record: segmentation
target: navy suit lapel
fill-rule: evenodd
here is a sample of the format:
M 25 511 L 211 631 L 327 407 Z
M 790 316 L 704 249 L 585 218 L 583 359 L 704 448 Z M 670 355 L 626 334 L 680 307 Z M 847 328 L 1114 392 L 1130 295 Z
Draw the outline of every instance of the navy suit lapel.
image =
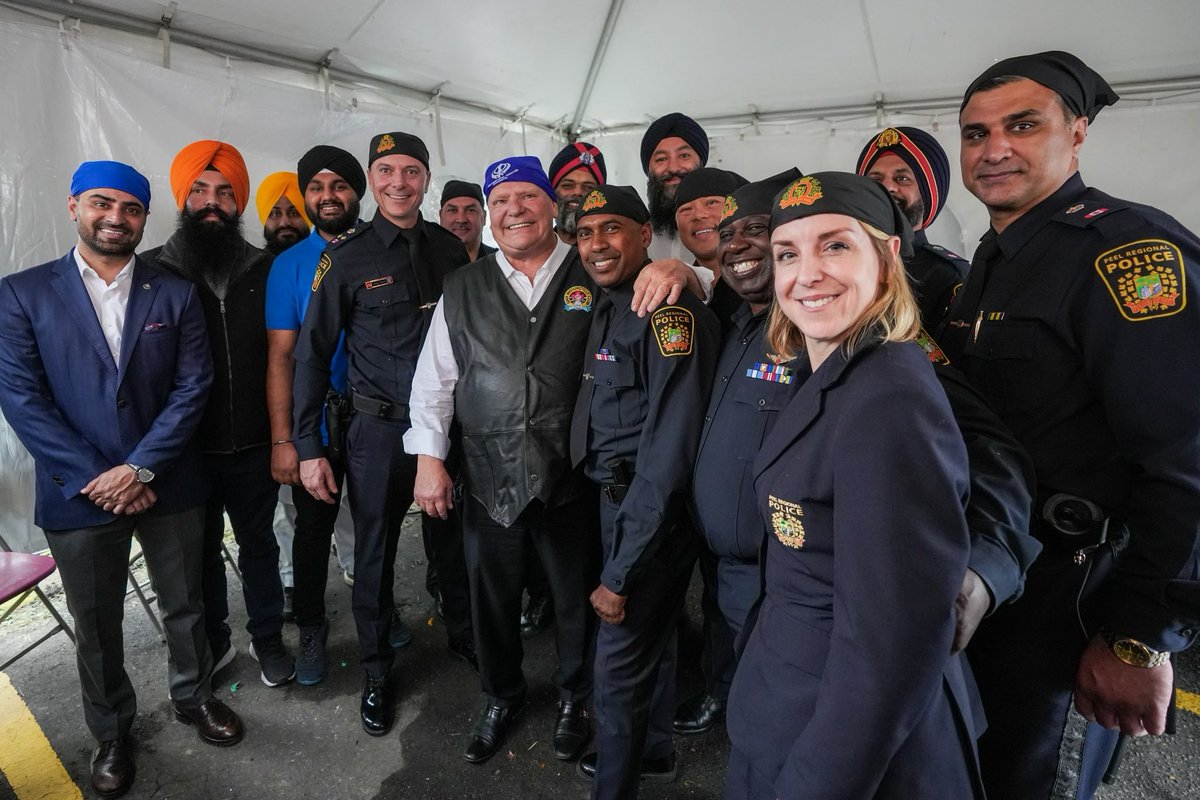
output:
M 159 287 L 157 275 L 138 258 L 134 265 L 123 333 L 118 374 L 118 382 L 122 379 L 132 354 L 145 324 Z
M 67 315 L 80 329 L 93 347 L 98 357 L 115 372 L 117 367 L 114 362 L 98 318 L 78 270 L 73 250 L 57 262 L 54 268 L 55 278 L 52 284 L 55 291 L 67 309 Z

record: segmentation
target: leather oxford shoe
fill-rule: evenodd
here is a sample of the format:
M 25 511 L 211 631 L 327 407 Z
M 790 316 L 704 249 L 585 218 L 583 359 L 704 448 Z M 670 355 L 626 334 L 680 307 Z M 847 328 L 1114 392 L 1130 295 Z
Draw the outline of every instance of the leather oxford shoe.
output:
M 388 681 L 387 676 L 378 679 L 365 675 L 360 706 L 360 716 L 363 729 L 371 736 L 382 736 L 388 733 L 392 724 L 393 706 L 392 700 L 388 687 Z
M 640 776 L 641 781 L 648 783 L 669 783 L 675 780 L 677 773 L 675 752 L 662 758 L 642 760 Z M 597 765 L 597 752 L 592 752 L 582 757 L 577 764 L 577 773 L 587 781 L 592 781 L 595 777 Z
M 553 735 L 553 749 L 555 757 L 560 760 L 569 761 L 577 758 L 590 736 L 591 730 L 586 707 L 582 704 L 571 701 L 560 701 L 559 712 Z
M 471 740 L 464 754 L 464 758 L 471 763 L 481 763 L 486 761 L 497 752 L 507 736 L 509 729 L 519 717 L 524 709 L 525 703 L 523 699 L 517 704 L 506 708 L 489 704 L 484 707 L 473 731 Z
M 543 596 L 531 597 L 521 617 L 520 624 L 520 630 L 522 638 L 529 639 L 546 629 L 554 619 L 554 610 L 549 596 Z
M 688 700 L 679 706 L 674 717 L 673 725 L 674 733 L 682 735 L 695 735 L 707 733 L 714 728 L 717 724 L 725 719 L 726 703 L 712 695 L 706 692 Z
M 114 798 L 125 794 L 133 784 L 135 768 L 132 758 L 132 744 L 127 736 L 101 742 L 93 755 L 91 766 L 91 782 L 93 787 L 102 798 Z
M 200 738 L 205 742 L 215 746 L 232 746 L 241 741 L 244 731 L 241 721 L 232 709 L 219 700 L 211 697 L 208 701 L 192 708 L 185 708 L 176 703 L 172 703 L 175 715 L 179 721 L 196 726 Z

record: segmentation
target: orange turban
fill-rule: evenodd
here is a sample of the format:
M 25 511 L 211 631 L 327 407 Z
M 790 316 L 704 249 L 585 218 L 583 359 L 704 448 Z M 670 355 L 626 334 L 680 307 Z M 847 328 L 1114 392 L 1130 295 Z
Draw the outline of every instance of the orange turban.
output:
M 255 195 L 256 207 L 261 222 L 265 223 L 273 207 L 282 196 L 286 196 L 304 219 L 311 226 L 305 211 L 304 198 L 299 188 L 297 172 L 280 171 L 268 175 L 260 184 Z
M 210 168 L 219 172 L 231 183 L 238 214 L 244 212 L 249 199 L 249 180 L 247 168 L 241 153 L 232 145 L 214 140 L 200 140 L 187 145 L 175 156 L 170 169 L 170 181 L 172 192 L 178 206 L 182 210 L 195 181 L 202 172 Z

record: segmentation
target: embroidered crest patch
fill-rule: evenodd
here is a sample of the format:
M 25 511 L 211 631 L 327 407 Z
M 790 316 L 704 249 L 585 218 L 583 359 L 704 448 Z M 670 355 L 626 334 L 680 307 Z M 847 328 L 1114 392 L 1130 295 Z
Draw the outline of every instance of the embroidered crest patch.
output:
M 1185 265 L 1180 249 L 1172 243 L 1162 239 L 1146 239 L 1129 243 L 1101 254 L 1095 261 L 1095 269 L 1105 283 L 1124 318 L 1129 321 L 1140 321 L 1174 315 L 1186 307 Z
M 779 208 L 784 209 L 800 205 L 810 205 L 823 196 L 820 181 L 810 176 L 805 176 L 792 183 L 785 192 L 779 203 Z
M 382 153 L 394 149 L 396 145 L 393 137 L 389 134 L 385 134 L 381 137 L 376 149 L 376 153 Z
M 662 307 L 652 315 L 651 322 L 661 354 L 665 356 L 686 356 L 692 353 L 694 321 L 693 313 L 684 308 L 676 306 Z
M 931 363 L 949 365 L 950 361 L 943 351 L 933 338 L 924 328 L 920 328 L 915 341 L 925 352 Z
M 722 212 L 721 221 L 725 220 L 732 216 L 737 212 L 738 206 L 735 200 L 731 195 L 727 195 L 724 204 Z
M 564 302 L 563 310 L 568 311 L 582 311 L 587 312 L 591 311 L 593 298 L 592 293 L 585 287 L 581 285 L 575 285 L 567 289 L 563 296 Z
M 878 135 L 875 143 L 878 148 L 885 148 L 893 146 L 899 143 L 901 139 L 899 131 L 893 128 L 887 128 Z
M 322 253 L 317 266 L 312 285 L 312 291 L 316 292 L 323 278 L 333 264 L 327 253 Z
M 580 211 L 588 211 L 604 207 L 607 201 L 604 195 L 598 190 L 592 190 L 585 199 Z
M 801 549 L 805 542 L 805 532 L 802 522 L 804 514 L 800 504 L 778 498 L 773 495 L 768 495 L 768 506 L 771 513 L 771 524 L 773 533 L 780 542 L 786 546 L 795 549 Z

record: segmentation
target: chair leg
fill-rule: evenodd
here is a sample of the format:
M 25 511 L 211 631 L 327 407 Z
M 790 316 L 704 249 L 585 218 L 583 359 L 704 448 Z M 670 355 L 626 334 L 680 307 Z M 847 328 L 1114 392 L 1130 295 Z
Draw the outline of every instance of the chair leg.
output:
M 236 559 L 233 557 L 224 541 L 222 541 L 221 545 L 223 557 L 230 567 L 240 582 L 244 585 L 245 581 L 236 563 Z
M 71 627 L 64 619 L 48 598 L 39 587 L 34 587 L 34 591 L 55 619 L 63 632 L 71 642 L 74 647 L 75 644 L 75 636 Z

